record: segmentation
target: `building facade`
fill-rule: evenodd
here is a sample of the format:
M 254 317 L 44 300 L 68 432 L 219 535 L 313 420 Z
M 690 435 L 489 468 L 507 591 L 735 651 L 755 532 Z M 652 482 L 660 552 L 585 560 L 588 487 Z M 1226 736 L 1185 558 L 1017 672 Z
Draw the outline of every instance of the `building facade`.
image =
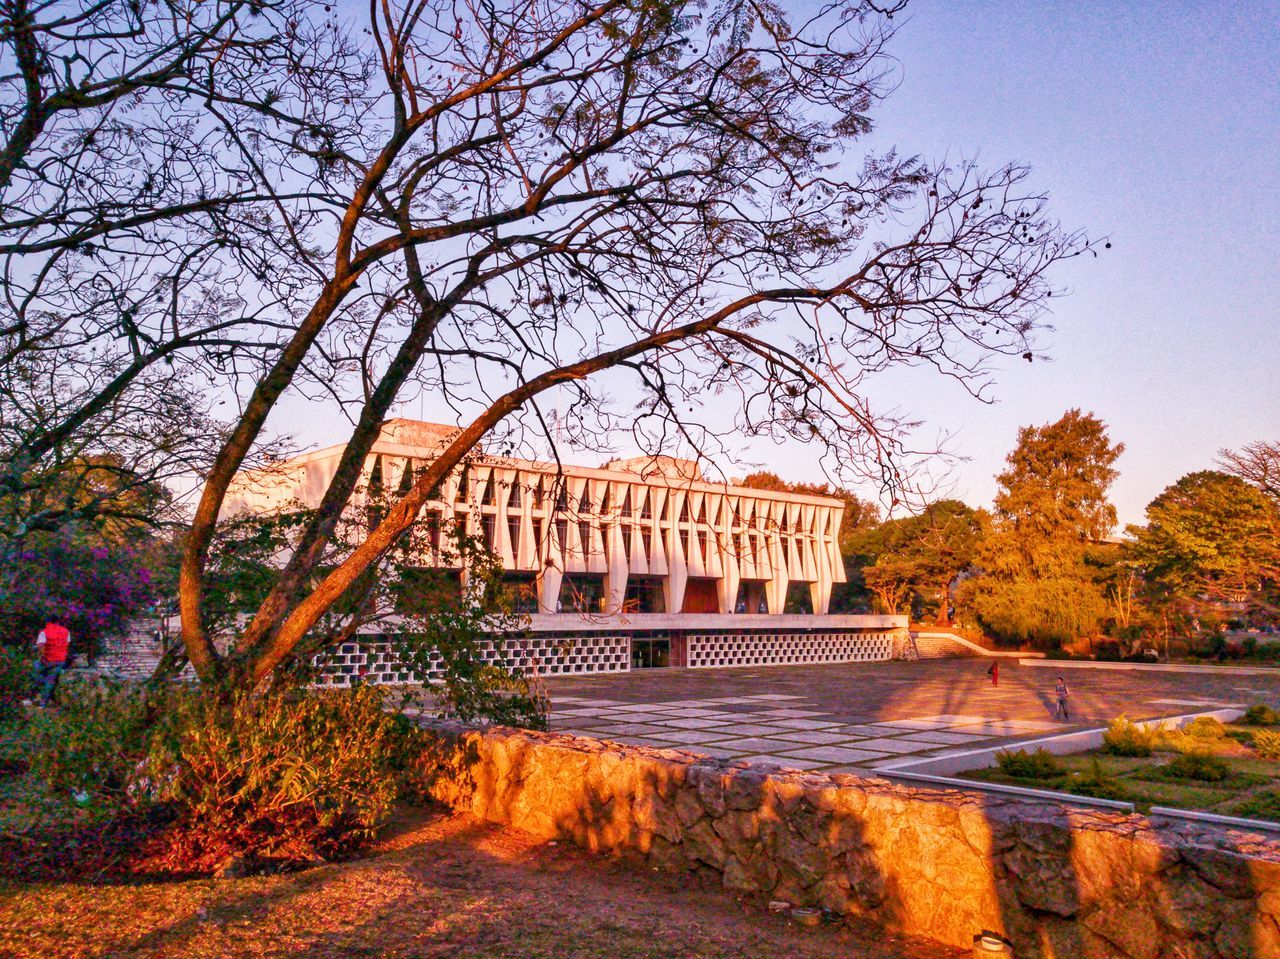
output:
M 846 580 L 838 542 L 844 504 L 833 498 L 747 488 L 706 481 L 694 462 L 663 457 L 614 460 L 594 469 L 479 454 L 448 477 L 422 512 L 421 560 L 424 567 L 456 569 L 461 586 L 467 578 L 447 535 L 455 524 L 489 548 L 520 592 L 530 624 L 525 650 L 514 656 L 517 666 L 554 672 L 602 672 L 650 665 L 715 666 L 891 658 L 902 617 L 828 615 L 833 586 Z M 365 509 L 369 497 L 406 491 L 456 430 L 447 426 L 391 419 L 370 452 L 353 510 Z M 311 452 L 264 470 L 241 475 L 228 498 L 228 511 L 317 506 L 343 452 L 340 446 Z M 366 650 L 354 647 L 347 654 L 365 658 L 337 664 L 370 668 Z

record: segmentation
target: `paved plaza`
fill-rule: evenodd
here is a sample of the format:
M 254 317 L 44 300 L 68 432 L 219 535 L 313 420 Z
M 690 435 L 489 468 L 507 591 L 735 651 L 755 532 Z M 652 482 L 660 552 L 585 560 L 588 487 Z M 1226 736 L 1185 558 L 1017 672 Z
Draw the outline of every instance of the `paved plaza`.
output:
M 713 670 L 652 669 L 614 675 L 548 679 L 554 730 L 621 743 L 679 749 L 699 754 L 792 768 L 836 771 L 873 769 L 911 758 L 927 758 L 970 749 L 1009 745 L 1059 732 L 1102 726 L 1121 713 L 1134 720 L 1178 715 L 1263 701 L 1280 707 L 1280 669 L 1275 676 L 1172 673 L 1018 666 L 1014 660 L 1002 661 L 998 686 L 992 686 L 985 658 Z M 1071 722 L 1054 721 L 1053 684 L 1060 673 L 1070 685 Z

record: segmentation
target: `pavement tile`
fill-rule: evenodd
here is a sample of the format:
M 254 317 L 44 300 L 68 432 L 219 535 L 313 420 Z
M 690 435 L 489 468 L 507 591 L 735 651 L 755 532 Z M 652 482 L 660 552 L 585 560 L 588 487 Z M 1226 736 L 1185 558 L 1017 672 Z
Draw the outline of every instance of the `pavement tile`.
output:
M 824 712 L 819 710 L 810 710 L 785 708 L 783 709 L 769 709 L 758 712 L 761 717 L 767 716 L 771 718 L 788 719 L 794 719 L 809 718 L 828 715 Z
M 743 760 L 754 765 L 769 765 L 802 770 L 819 768 L 825 765 L 822 761 L 807 760 L 790 757 L 762 754 L 751 756 L 744 756 Z
M 703 717 L 682 717 L 670 718 L 655 718 L 654 722 L 666 727 L 677 729 L 704 729 L 728 725 L 728 721 L 720 719 L 711 719 Z
M 795 758 L 822 763 L 833 763 L 846 764 L 866 762 L 885 758 L 886 753 L 844 746 L 816 746 L 803 749 L 786 751 L 785 755 L 789 758 Z
M 771 736 L 784 737 L 793 730 L 771 724 L 736 723 L 738 724 L 724 724 L 721 729 L 726 735 L 747 736 Z
M 749 753 L 756 752 L 785 751 L 796 744 L 781 739 L 757 737 L 737 737 L 721 739 L 715 743 L 720 747 Z
M 798 730 L 787 734 L 786 739 L 793 742 L 811 744 L 825 744 L 846 743 L 850 742 L 850 737 L 833 732 L 810 730 Z
M 686 744 L 700 744 L 725 741 L 723 734 L 718 734 L 713 730 L 702 731 L 692 730 L 675 730 L 667 729 L 654 733 L 646 734 L 675 743 Z
M 760 694 L 749 697 L 750 699 L 759 701 L 780 700 L 794 700 L 803 699 L 804 697 L 798 695 L 778 694 L 769 693 L 771 694 Z
M 899 720 L 875 724 L 889 728 L 905 730 L 946 730 L 957 724 L 949 721 L 917 719 Z
M 842 733 L 848 736 L 874 737 L 875 738 L 893 735 L 892 731 L 879 726 L 859 724 L 839 725 L 829 727 L 828 731 Z
M 803 730 L 810 730 L 827 729 L 839 725 L 831 720 L 803 719 L 797 719 L 785 718 L 772 720 L 771 724 L 790 729 Z
M 646 723 L 624 723 L 622 724 L 613 724 L 591 728 L 592 735 L 607 737 L 623 735 L 639 735 L 650 736 L 661 733 L 670 732 L 664 726 Z
M 919 752 L 929 748 L 932 744 L 913 742 L 908 739 L 881 738 L 876 740 L 859 741 L 858 748 L 863 747 L 886 753 L 898 754 Z
M 978 735 L 948 732 L 923 731 L 907 736 L 896 737 L 894 741 L 912 742 L 945 746 L 975 744 L 989 737 Z
M 698 744 L 691 747 L 691 751 L 715 758 L 738 758 L 744 755 L 742 751 L 726 748 L 719 744 Z

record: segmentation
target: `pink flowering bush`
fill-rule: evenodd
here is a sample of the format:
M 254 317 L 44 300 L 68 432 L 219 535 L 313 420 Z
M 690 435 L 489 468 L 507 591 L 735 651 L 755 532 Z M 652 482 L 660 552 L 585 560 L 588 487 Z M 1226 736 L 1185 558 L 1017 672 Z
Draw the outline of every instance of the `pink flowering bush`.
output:
M 28 539 L 21 549 L 0 549 L 0 606 L 6 613 L 0 620 L 0 644 L 10 647 L 29 647 L 50 615 L 62 615 L 73 635 L 73 653 L 82 656 L 105 638 L 123 633 L 131 619 L 153 601 L 152 575 L 144 556 L 133 547 L 84 544 L 72 534 L 63 533 Z

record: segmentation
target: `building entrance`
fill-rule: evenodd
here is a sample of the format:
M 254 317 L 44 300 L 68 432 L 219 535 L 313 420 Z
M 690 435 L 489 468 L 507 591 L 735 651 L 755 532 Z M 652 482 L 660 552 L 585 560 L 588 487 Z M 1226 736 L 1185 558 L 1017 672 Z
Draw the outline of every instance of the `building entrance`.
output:
M 631 646 L 631 665 L 633 669 L 665 667 L 670 666 L 670 648 L 671 644 L 669 639 L 632 639 Z

